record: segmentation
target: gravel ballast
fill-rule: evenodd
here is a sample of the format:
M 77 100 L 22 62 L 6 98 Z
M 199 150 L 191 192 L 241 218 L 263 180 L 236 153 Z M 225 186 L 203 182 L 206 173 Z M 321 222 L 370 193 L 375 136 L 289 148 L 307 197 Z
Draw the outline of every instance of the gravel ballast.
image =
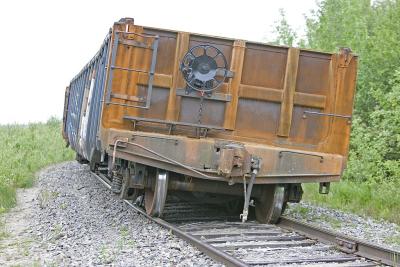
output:
M 43 266 L 83 266 L 94 265 L 131 266 L 219 266 L 214 261 L 184 241 L 176 237 L 163 228 L 138 214 L 125 203 L 102 185 L 94 176 L 90 174 L 88 166 L 82 165 L 75 162 L 67 162 L 50 167 L 42 171 L 39 175 L 36 188 L 25 190 L 19 193 L 22 206 L 6 215 L 11 228 L 20 223 L 16 229 L 6 229 L 9 237 L 0 242 L 0 266 L 13 266 L 17 265 L 26 266 L 38 265 Z M 13 223 L 14 215 L 22 216 Z
M 52 166 L 40 172 L 35 187 L 18 191 L 18 206 L 1 218 L 6 224 L 6 237 L 0 240 L 0 266 L 143 266 L 221 266 L 186 242 L 174 236 L 170 232 L 137 213 L 110 191 L 90 173 L 88 166 L 72 162 L 67 162 Z M 303 203 L 291 205 L 286 212 L 288 216 L 310 222 L 323 227 L 379 244 L 384 244 L 393 249 L 400 250 L 400 245 L 390 242 L 400 236 L 398 225 L 363 218 L 355 215 Z M 318 243 L 310 250 L 293 249 L 284 255 L 280 251 L 261 248 L 256 254 L 264 254 L 276 258 L 291 256 L 302 257 L 317 255 L 324 257 L 337 254 L 329 246 Z
M 331 209 L 326 207 L 321 207 L 303 202 L 296 204 L 291 203 L 285 213 L 289 217 L 313 224 L 317 226 L 363 240 L 371 243 L 389 248 L 400 252 L 400 229 L 399 225 L 382 220 L 375 220 L 370 218 L 366 218 L 353 214 Z

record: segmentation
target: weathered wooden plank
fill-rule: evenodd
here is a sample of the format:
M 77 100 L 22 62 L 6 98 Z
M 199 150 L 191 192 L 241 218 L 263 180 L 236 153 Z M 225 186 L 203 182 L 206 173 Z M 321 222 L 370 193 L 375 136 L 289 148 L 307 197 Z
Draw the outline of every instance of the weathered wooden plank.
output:
M 278 136 L 287 137 L 289 136 L 292 118 L 294 99 L 296 84 L 298 66 L 299 58 L 299 54 L 300 50 L 297 48 L 289 48 L 288 52 L 286 69 L 285 74 L 284 85 L 282 99 L 281 111 L 278 131 L 277 134 Z
M 233 45 L 232 53 L 231 66 L 230 70 L 234 73 L 234 77 L 230 80 L 229 85 L 229 90 L 232 97 L 231 101 L 226 104 L 224 123 L 224 128 L 233 130 L 235 127 L 236 118 L 239 95 L 239 89 L 241 81 L 242 72 L 245 53 L 245 49 L 246 45 L 245 41 L 241 40 L 236 40 Z

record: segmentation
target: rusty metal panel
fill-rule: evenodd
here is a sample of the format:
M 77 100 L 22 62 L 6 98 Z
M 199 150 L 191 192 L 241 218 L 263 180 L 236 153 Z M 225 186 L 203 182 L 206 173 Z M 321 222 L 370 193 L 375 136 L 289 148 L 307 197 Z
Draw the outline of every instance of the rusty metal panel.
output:
M 248 141 L 291 148 L 346 155 L 349 135 L 349 131 L 345 131 L 339 134 L 336 129 L 340 129 L 339 125 L 349 130 L 350 125 L 345 119 L 320 115 L 311 115 L 307 111 L 351 116 L 355 85 L 356 63 L 357 58 L 352 55 L 348 57 L 349 61 L 339 66 L 336 62 L 342 57 L 341 53 L 333 54 L 302 50 L 243 41 L 239 45 L 237 40 L 144 27 L 131 24 L 116 23 L 113 31 L 126 29 L 130 31 L 156 35 L 160 37 L 155 76 L 156 86 L 152 96 L 150 109 L 146 110 L 113 105 L 105 106 L 102 121 L 105 128 L 114 128 L 132 130 L 132 124 L 123 119 L 124 115 L 137 116 L 194 123 L 198 121 L 199 97 L 189 97 L 177 93 L 178 89 L 184 89 L 185 85 L 180 82 L 182 74 L 176 69 L 182 59 L 182 53 L 199 44 L 212 44 L 223 52 L 230 67 L 240 79 L 234 84 L 228 78 L 217 92 L 230 101 L 226 102 L 219 101 L 211 98 L 205 100 L 202 117 L 202 123 L 225 127 L 232 132 L 210 133 L 212 137 L 241 141 Z M 144 96 L 146 89 L 146 76 L 120 71 L 115 71 L 112 91 L 131 96 Z M 138 48 L 129 48 L 120 43 L 115 61 L 123 67 L 144 69 L 148 70 L 150 54 Z M 240 46 L 245 49 L 242 55 L 239 49 L 234 48 Z M 128 103 L 122 99 L 114 99 L 119 103 Z M 296 52 L 290 58 L 287 56 L 292 51 Z M 286 89 L 287 79 L 292 79 Z M 289 65 L 292 61 L 296 62 L 294 67 Z M 240 63 L 240 68 L 233 66 Z M 344 106 L 351 107 L 344 111 Z M 192 133 L 188 129 L 187 136 Z M 142 130 L 146 131 L 142 124 Z M 332 135 L 338 135 L 335 139 Z
M 213 172 L 219 167 L 214 165 L 218 158 L 215 151 L 215 144 L 221 140 L 242 144 L 251 155 L 256 155 L 264 159 L 258 177 L 265 178 L 256 183 L 267 183 L 287 181 L 296 182 L 305 181 L 306 177 L 314 181 L 331 181 L 339 178 L 344 167 L 348 151 L 357 65 L 357 57 L 345 48 L 337 53 L 326 53 L 295 48 L 283 47 L 185 32 L 181 32 L 135 25 L 132 19 L 125 19 L 115 23 L 111 30 L 104 63 L 92 62 L 71 83 L 69 88 L 64 131 L 73 148 L 85 155 L 89 155 L 95 136 L 100 136 L 101 144 L 97 141 L 96 150 L 110 151 L 110 146 L 120 137 L 129 139 L 138 132 L 145 137 L 135 139 L 142 145 L 148 146 L 162 154 L 204 172 Z M 220 50 L 226 59 L 228 70 L 233 74 L 224 79 L 221 86 L 201 101 L 201 94 L 186 91 L 186 84 L 180 69 L 183 58 L 190 49 L 199 45 L 211 45 Z M 92 75 L 96 75 L 96 89 L 93 118 L 89 118 L 91 140 L 82 150 L 82 133 L 81 126 L 85 119 L 84 107 L 88 106 L 89 86 Z M 186 170 L 146 154 L 140 155 L 125 151 L 121 155 L 132 160 L 185 173 Z M 170 138 L 179 140 L 179 145 L 168 142 Z M 96 123 L 100 118 L 102 124 L 99 129 Z M 291 152 L 282 155 L 282 150 Z M 157 138 L 149 135 L 157 133 Z M 318 161 L 323 156 L 323 162 Z
M 264 101 L 253 99 L 240 98 L 239 100 L 237 116 L 236 121 L 236 130 L 238 135 L 251 138 L 254 137 L 262 139 L 268 138 L 272 139 L 275 138 L 279 120 L 280 110 L 280 104 L 273 102 L 267 103 Z
M 288 48 L 284 47 L 278 47 L 268 46 L 263 44 L 247 43 L 243 65 L 242 81 L 240 82 L 244 85 L 248 85 L 257 86 L 263 88 L 276 88 L 278 89 L 283 88 L 284 77 L 286 66 Z
M 222 126 L 224 122 L 225 103 L 224 102 L 209 100 L 205 99 L 204 102 L 205 109 L 203 110 L 202 115 L 201 123 L 204 124 L 214 125 L 218 126 Z M 199 100 L 196 98 L 183 97 L 181 101 L 181 110 L 179 120 L 183 122 L 198 123 L 199 115 L 198 117 L 199 109 Z

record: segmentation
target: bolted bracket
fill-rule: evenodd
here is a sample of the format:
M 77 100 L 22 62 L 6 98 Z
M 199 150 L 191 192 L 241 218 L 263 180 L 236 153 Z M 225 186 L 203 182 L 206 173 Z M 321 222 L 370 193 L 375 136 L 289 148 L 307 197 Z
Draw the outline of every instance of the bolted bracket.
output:
M 235 73 L 234 72 L 230 70 L 226 70 L 226 78 L 233 78 Z
M 339 58 L 338 63 L 339 61 L 339 67 L 342 68 L 347 68 L 351 61 L 354 56 L 350 48 L 345 47 L 341 47 L 339 50 Z
M 344 252 L 349 253 L 354 253 L 358 251 L 358 244 L 355 242 L 340 238 L 336 238 L 336 241 L 338 249 Z
M 134 188 L 140 189 L 144 189 L 146 182 L 146 177 L 147 171 L 146 166 L 138 163 L 134 163 L 134 175 L 131 176 L 131 187 Z
M 240 177 L 251 172 L 252 163 L 251 160 L 251 156 L 247 150 L 245 149 L 244 145 L 236 143 L 226 143 L 224 144 L 216 144 L 215 147 L 218 151 L 218 164 L 217 168 L 218 174 L 222 175 L 228 178 L 231 177 Z
M 330 182 L 321 182 L 319 185 L 319 193 L 322 194 L 328 194 L 330 190 Z

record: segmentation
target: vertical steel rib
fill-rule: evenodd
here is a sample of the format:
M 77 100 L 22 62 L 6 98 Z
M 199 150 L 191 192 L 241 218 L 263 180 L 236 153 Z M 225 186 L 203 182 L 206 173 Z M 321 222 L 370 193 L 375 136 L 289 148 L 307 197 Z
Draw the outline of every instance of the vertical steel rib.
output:
M 149 76 L 148 83 L 148 89 L 145 108 L 149 108 L 150 106 L 152 92 L 153 86 L 154 77 L 155 73 L 155 68 L 156 64 L 158 47 L 159 41 L 159 36 L 155 36 L 154 39 L 152 46 L 153 51 L 152 54 L 152 58 L 151 63 Z
M 116 53 L 118 45 L 119 38 L 119 34 L 117 32 L 114 36 L 114 41 L 112 46 L 111 59 L 111 65 L 106 69 L 110 72 L 109 73 L 106 90 L 106 104 L 108 104 L 110 102 L 111 98 L 112 82 L 113 78 L 113 69 L 110 67 L 115 65 L 116 57 Z

